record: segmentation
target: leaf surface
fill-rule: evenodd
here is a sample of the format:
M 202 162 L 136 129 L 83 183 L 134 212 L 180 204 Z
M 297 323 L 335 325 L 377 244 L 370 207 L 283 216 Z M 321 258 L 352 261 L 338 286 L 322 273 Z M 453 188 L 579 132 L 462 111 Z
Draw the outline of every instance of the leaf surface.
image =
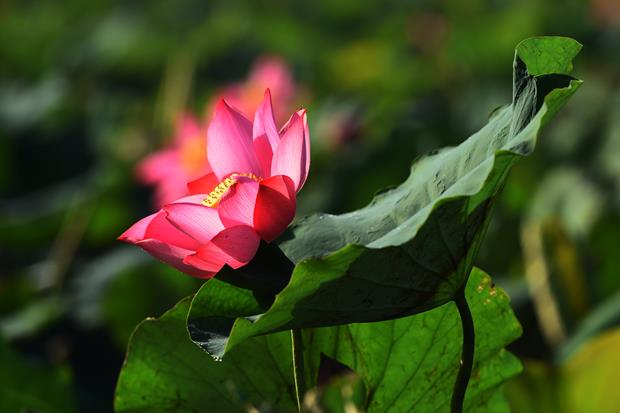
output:
M 452 392 L 459 365 L 461 350 L 462 334 L 459 315 L 454 303 L 450 302 L 433 310 L 409 317 L 374 323 L 353 324 L 309 330 L 304 341 L 310 350 L 307 356 L 314 359 L 310 364 L 316 367 L 318 354 L 322 353 L 352 368 L 364 381 L 367 395 L 363 411 L 380 413 L 431 412 L 449 412 Z M 499 388 L 506 379 L 520 372 L 521 366 L 517 358 L 505 350 L 505 346 L 520 336 L 521 328 L 510 306 L 509 299 L 503 291 L 492 284 L 490 277 L 480 270 L 474 269 L 469 279 L 466 294 L 474 319 L 476 336 L 475 363 L 465 401 L 465 411 L 476 412 L 508 412 L 508 407 Z
M 294 411 L 293 381 L 289 334 L 284 332 L 250 339 L 231 350 L 222 362 L 217 362 L 190 342 L 184 329 L 184 317 L 190 306 L 187 298 L 158 320 L 147 320 L 138 327 L 131 341 L 126 362 L 121 374 L 117 390 L 116 409 L 120 412 L 145 411 L 149 412 L 176 411 L 208 412 L 213 411 L 247 411 L 251 405 L 261 411 Z M 458 368 L 461 348 L 461 331 L 459 314 L 452 302 L 430 311 L 394 320 L 304 330 L 304 344 L 308 388 L 316 382 L 322 359 L 325 355 L 353 369 L 362 382 L 350 388 L 348 393 L 338 400 L 339 376 L 335 377 L 322 403 L 327 412 L 340 411 L 353 403 L 366 412 L 447 412 Z M 520 371 L 520 362 L 503 348 L 519 336 L 521 329 L 510 307 L 508 298 L 503 291 L 493 286 L 489 276 L 476 268 L 469 278 L 466 294 L 474 317 L 477 339 L 474 369 L 466 397 L 466 412 L 505 412 L 508 408 L 499 389 L 503 382 Z M 230 294 L 231 306 L 242 306 L 248 297 L 240 294 L 236 298 Z M 230 285 L 221 281 L 221 286 Z
M 115 412 L 247 412 L 260 407 L 261 411 L 292 411 L 295 405 L 290 348 L 290 334 L 283 333 L 252 339 L 230 353 L 224 362 L 215 361 L 192 343 L 187 335 L 185 323 L 190 301 L 186 298 L 158 319 L 147 319 L 137 327 L 130 341 L 127 356 L 117 384 L 115 402 Z

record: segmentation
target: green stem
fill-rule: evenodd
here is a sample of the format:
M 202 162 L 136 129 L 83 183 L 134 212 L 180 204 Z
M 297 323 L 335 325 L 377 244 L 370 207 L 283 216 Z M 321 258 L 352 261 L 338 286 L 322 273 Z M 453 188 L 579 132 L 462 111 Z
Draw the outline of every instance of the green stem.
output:
M 305 375 L 303 355 L 302 329 L 292 329 L 291 332 L 292 347 L 293 369 L 298 412 L 301 413 L 302 411 L 303 398 L 305 393 Z
M 463 333 L 463 342 L 461 358 L 461 364 L 454 387 L 451 403 L 451 413 L 463 413 L 463 404 L 467 387 L 471 374 L 474 360 L 475 336 L 473 320 L 465 295 L 465 286 L 456 294 L 455 303 L 460 315 Z

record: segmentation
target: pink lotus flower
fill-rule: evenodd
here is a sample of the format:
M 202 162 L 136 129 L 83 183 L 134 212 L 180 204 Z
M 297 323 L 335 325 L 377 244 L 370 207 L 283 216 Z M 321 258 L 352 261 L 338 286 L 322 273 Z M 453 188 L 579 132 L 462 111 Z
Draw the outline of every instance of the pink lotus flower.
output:
M 192 195 L 164 206 L 162 210 L 139 221 L 118 238 L 139 246 L 157 258 L 188 274 L 202 278 L 212 278 L 225 264 L 236 269 L 248 263 L 255 254 L 261 239 L 270 242 L 279 236 L 294 218 L 296 206 L 296 194 L 305 183 L 310 166 L 309 133 L 305 110 L 296 111 L 280 131 L 276 127 L 269 89 L 255 113 L 254 124 L 222 99 L 218 104 L 207 134 L 207 154 L 209 174 L 187 184 Z
M 169 147 L 148 156 L 138 165 L 137 172 L 139 180 L 148 185 L 156 185 L 155 204 L 158 207 L 188 195 L 186 183 L 210 172 L 206 158 L 206 142 L 205 138 L 206 130 L 199 120 L 190 115 L 186 115 L 178 122 L 174 139 Z M 283 60 L 275 57 L 262 57 L 254 65 L 248 78 L 245 82 L 230 86 L 222 90 L 217 95 L 225 99 L 244 114 L 252 116 L 255 109 L 261 102 L 265 89 L 270 88 L 273 93 L 273 99 L 280 111 L 275 118 L 281 121 L 291 106 L 296 88 L 288 68 Z M 209 113 L 214 112 L 211 107 Z
M 177 132 L 170 147 L 154 153 L 146 157 L 137 167 L 137 173 L 140 181 L 146 184 L 156 186 L 155 197 L 155 203 L 158 207 L 188 195 L 186 183 L 200 176 L 211 172 L 206 161 L 206 150 L 205 129 L 196 118 L 189 114 L 183 116 L 177 123 Z

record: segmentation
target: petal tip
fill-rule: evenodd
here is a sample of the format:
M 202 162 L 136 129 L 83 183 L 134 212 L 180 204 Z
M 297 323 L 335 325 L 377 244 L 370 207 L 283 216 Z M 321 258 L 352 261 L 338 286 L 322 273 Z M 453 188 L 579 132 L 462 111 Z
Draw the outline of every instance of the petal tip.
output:
M 226 100 L 225 98 L 220 98 L 217 103 L 215 108 L 215 112 L 214 116 L 216 117 L 223 114 L 228 114 L 231 112 L 236 111 Z

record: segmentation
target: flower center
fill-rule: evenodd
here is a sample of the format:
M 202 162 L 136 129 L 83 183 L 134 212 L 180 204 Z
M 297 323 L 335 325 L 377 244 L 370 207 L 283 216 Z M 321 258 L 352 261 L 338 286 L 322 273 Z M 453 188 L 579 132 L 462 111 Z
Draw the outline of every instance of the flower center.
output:
M 260 182 L 262 178 L 259 177 L 252 173 L 233 173 L 226 178 L 218 184 L 215 188 L 202 202 L 203 205 L 209 207 L 215 207 L 219 202 L 228 189 L 236 183 L 237 183 L 239 177 L 244 177 L 249 178 L 257 182 Z

